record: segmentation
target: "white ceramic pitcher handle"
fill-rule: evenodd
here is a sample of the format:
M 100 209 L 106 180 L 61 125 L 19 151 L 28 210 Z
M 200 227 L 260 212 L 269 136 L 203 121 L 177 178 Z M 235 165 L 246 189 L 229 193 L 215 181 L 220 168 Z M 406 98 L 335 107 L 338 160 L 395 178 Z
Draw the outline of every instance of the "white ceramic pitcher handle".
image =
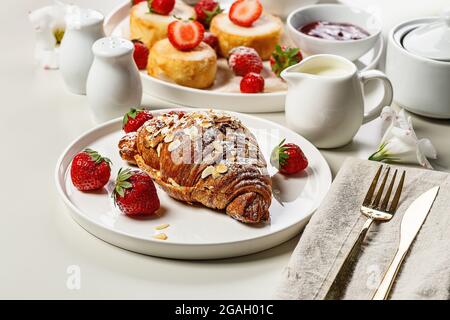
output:
M 390 106 L 393 100 L 393 88 L 391 83 L 387 76 L 382 72 L 378 70 L 366 70 L 368 71 L 363 71 L 359 73 L 360 81 L 364 84 L 371 80 L 379 80 L 383 83 L 384 91 L 384 95 L 380 102 L 375 107 L 368 109 L 371 110 L 364 114 L 363 124 L 371 121 L 377 118 L 380 114 L 384 106 Z

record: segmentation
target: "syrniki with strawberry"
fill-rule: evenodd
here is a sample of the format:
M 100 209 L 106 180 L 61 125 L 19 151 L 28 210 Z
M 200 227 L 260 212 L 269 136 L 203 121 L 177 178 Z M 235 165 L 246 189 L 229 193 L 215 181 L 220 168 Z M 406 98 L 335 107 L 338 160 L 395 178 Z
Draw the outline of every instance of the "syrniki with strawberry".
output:
M 165 81 L 192 88 L 229 92 L 240 92 L 246 94 L 253 94 L 286 90 L 286 83 L 278 76 L 283 69 L 300 61 L 302 57 L 298 48 L 292 48 L 280 45 L 283 26 L 280 19 L 264 11 L 259 0 L 238 0 L 233 2 L 229 10 L 225 13 L 218 0 L 198 0 L 193 8 L 178 0 L 153 0 L 145 1 L 133 0 L 130 17 L 131 29 L 131 36 L 135 45 L 134 58 L 139 69 L 145 69 L 150 76 Z
M 217 70 L 217 56 L 215 50 L 203 41 L 205 30 L 201 23 L 192 19 L 187 20 L 177 19 L 169 24 L 168 29 L 168 38 L 159 41 L 151 48 L 147 68 L 148 74 L 154 77 L 166 80 L 170 80 L 178 84 L 189 87 L 202 89 L 210 87 L 214 83 Z
M 175 17 L 182 19 L 186 19 L 196 18 L 195 9 L 180 0 L 149 0 L 136 3 L 134 1 L 130 13 L 130 38 L 139 40 L 143 42 L 147 48 L 150 48 L 159 40 L 167 38 L 167 31 L 168 25 L 176 19 Z
M 228 13 L 222 13 L 216 16 L 212 19 L 210 28 L 211 32 L 217 36 L 219 40 L 220 51 L 223 56 L 227 57 L 232 49 L 236 47 L 243 46 L 250 47 L 256 50 L 263 60 L 268 60 L 280 40 L 283 30 L 283 26 L 282 22 L 279 18 L 264 12 L 262 5 L 258 0 L 237 0 L 232 5 Z

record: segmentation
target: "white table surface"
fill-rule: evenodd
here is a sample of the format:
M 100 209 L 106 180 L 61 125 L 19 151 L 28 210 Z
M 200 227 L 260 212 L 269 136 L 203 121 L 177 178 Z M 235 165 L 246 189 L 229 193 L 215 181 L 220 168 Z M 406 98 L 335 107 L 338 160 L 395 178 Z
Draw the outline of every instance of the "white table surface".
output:
M 57 158 L 68 143 L 85 131 L 94 127 L 85 97 L 70 94 L 65 90 L 59 71 L 45 71 L 35 65 L 33 59 L 33 34 L 27 18 L 27 12 L 50 2 L 43 0 L 8 0 L 2 2 L 0 38 L 3 43 L 0 53 L 0 84 L 1 100 L 0 135 L 3 139 L 0 161 L 2 182 L 0 188 L 1 209 L 0 238 L 0 298 L 84 298 L 167 299 L 187 298 L 196 299 L 211 298 L 258 299 L 271 298 L 283 269 L 298 241 L 297 237 L 275 248 L 257 254 L 233 259 L 197 262 L 169 260 L 136 254 L 110 245 L 89 234 L 73 221 L 58 196 L 53 180 L 53 172 Z M 363 127 L 351 145 L 335 150 L 322 151 L 335 174 L 346 157 L 351 156 L 366 158 L 376 147 L 380 133 L 380 123 L 376 121 Z M 430 138 L 439 150 L 439 169 L 448 171 L 450 167 L 450 122 L 431 120 L 414 116 L 414 123 L 418 135 Z M 71 2 L 107 13 L 122 0 L 79 0 Z M 81 273 L 81 286 L 79 290 L 69 290 L 66 284 L 68 277 L 67 268 L 73 265 L 79 266 Z M 284 113 L 261 114 L 261 116 L 280 123 L 284 123 Z M 159 104 L 146 96 L 143 104 L 155 106 Z

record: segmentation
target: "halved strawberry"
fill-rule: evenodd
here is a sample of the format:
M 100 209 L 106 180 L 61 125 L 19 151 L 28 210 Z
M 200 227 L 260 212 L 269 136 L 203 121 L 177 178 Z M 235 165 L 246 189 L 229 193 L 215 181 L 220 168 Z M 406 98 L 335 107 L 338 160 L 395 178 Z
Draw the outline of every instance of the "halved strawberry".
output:
M 179 50 L 184 51 L 188 51 L 195 48 L 202 42 L 204 35 L 205 30 L 202 24 L 196 21 L 191 20 L 187 21 L 176 20 L 170 23 L 168 27 L 168 38 L 172 45 Z
M 263 10 L 261 3 L 257 0 L 236 0 L 232 5 L 229 12 L 229 19 L 234 23 L 240 26 L 246 27 L 250 27 L 261 15 Z

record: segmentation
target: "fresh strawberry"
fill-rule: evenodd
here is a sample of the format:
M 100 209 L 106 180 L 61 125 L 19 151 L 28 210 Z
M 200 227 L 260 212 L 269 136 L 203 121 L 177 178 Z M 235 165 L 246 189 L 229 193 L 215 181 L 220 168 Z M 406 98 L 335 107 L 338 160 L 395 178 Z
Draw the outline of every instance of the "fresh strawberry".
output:
M 176 48 L 181 51 L 188 51 L 195 48 L 202 42 L 204 35 L 205 30 L 202 24 L 197 21 L 193 21 L 191 20 L 187 21 L 175 20 L 169 24 L 168 29 L 168 38 L 172 45 Z
M 229 67 L 231 68 L 235 75 L 240 76 L 245 76 L 248 72 L 260 73 L 263 68 L 263 64 L 262 60 L 256 50 L 250 47 L 240 46 L 232 49 L 229 54 L 228 63 Z
M 198 1 L 194 8 L 196 13 L 197 19 L 197 21 L 201 22 L 206 28 L 208 28 L 212 19 L 215 16 L 219 14 L 224 11 L 220 8 L 219 2 L 211 0 L 201 0 L 199 1 Z
M 260 74 L 251 72 L 247 74 L 241 79 L 240 86 L 240 91 L 243 93 L 259 93 L 264 91 L 264 86 L 265 82 L 263 77 Z
M 153 116 L 150 112 L 150 111 L 143 109 L 137 109 L 131 108 L 129 112 L 124 115 L 123 119 L 122 128 L 125 132 L 125 133 L 134 132 L 138 130 L 145 122 L 153 118 Z
M 294 174 L 299 172 L 305 169 L 308 165 L 308 161 L 306 157 L 302 151 L 299 146 L 291 143 L 286 143 L 284 138 L 279 145 L 275 147 L 271 154 L 270 161 L 272 165 L 278 169 L 280 173 L 287 174 Z
M 134 47 L 133 57 L 138 69 L 143 70 L 141 69 L 146 69 L 148 60 L 149 50 L 145 45 L 144 43 L 139 40 L 132 40 Z
M 149 11 L 152 13 L 156 13 L 162 15 L 168 15 L 174 8 L 175 4 L 175 0 L 147 0 Z
M 302 54 L 298 48 L 291 48 L 284 46 L 276 45 L 275 50 L 270 58 L 270 62 L 272 70 L 278 77 L 282 71 L 288 67 L 298 63 L 303 59 Z
M 229 19 L 235 24 L 244 27 L 249 27 L 261 16 L 263 9 L 261 3 L 257 0 L 236 0 L 232 5 L 229 12 Z
M 136 5 L 140 3 L 141 2 L 148 1 L 146 0 L 131 0 L 131 3 L 132 5 Z
M 128 168 L 126 169 L 120 169 L 118 173 L 114 190 L 112 195 L 115 203 L 123 213 L 130 216 L 149 215 L 153 215 L 160 207 L 160 203 L 155 186 L 151 178 L 145 173 L 139 170 L 132 170 Z
M 218 39 L 215 35 L 210 32 L 205 32 L 204 35 L 203 42 L 204 42 L 210 46 L 215 50 L 218 55 L 219 53 L 219 44 Z
M 103 157 L 97 152 L 88 148 L 79 153 L 73 158 L 70 172 L 71 176 L 72 182 L 77 189 L 81 191 L 88 191 L 101 189 L 106 185 L 109 180 L 111 171 L 110 167 L 111 161 L 107 158 Z

